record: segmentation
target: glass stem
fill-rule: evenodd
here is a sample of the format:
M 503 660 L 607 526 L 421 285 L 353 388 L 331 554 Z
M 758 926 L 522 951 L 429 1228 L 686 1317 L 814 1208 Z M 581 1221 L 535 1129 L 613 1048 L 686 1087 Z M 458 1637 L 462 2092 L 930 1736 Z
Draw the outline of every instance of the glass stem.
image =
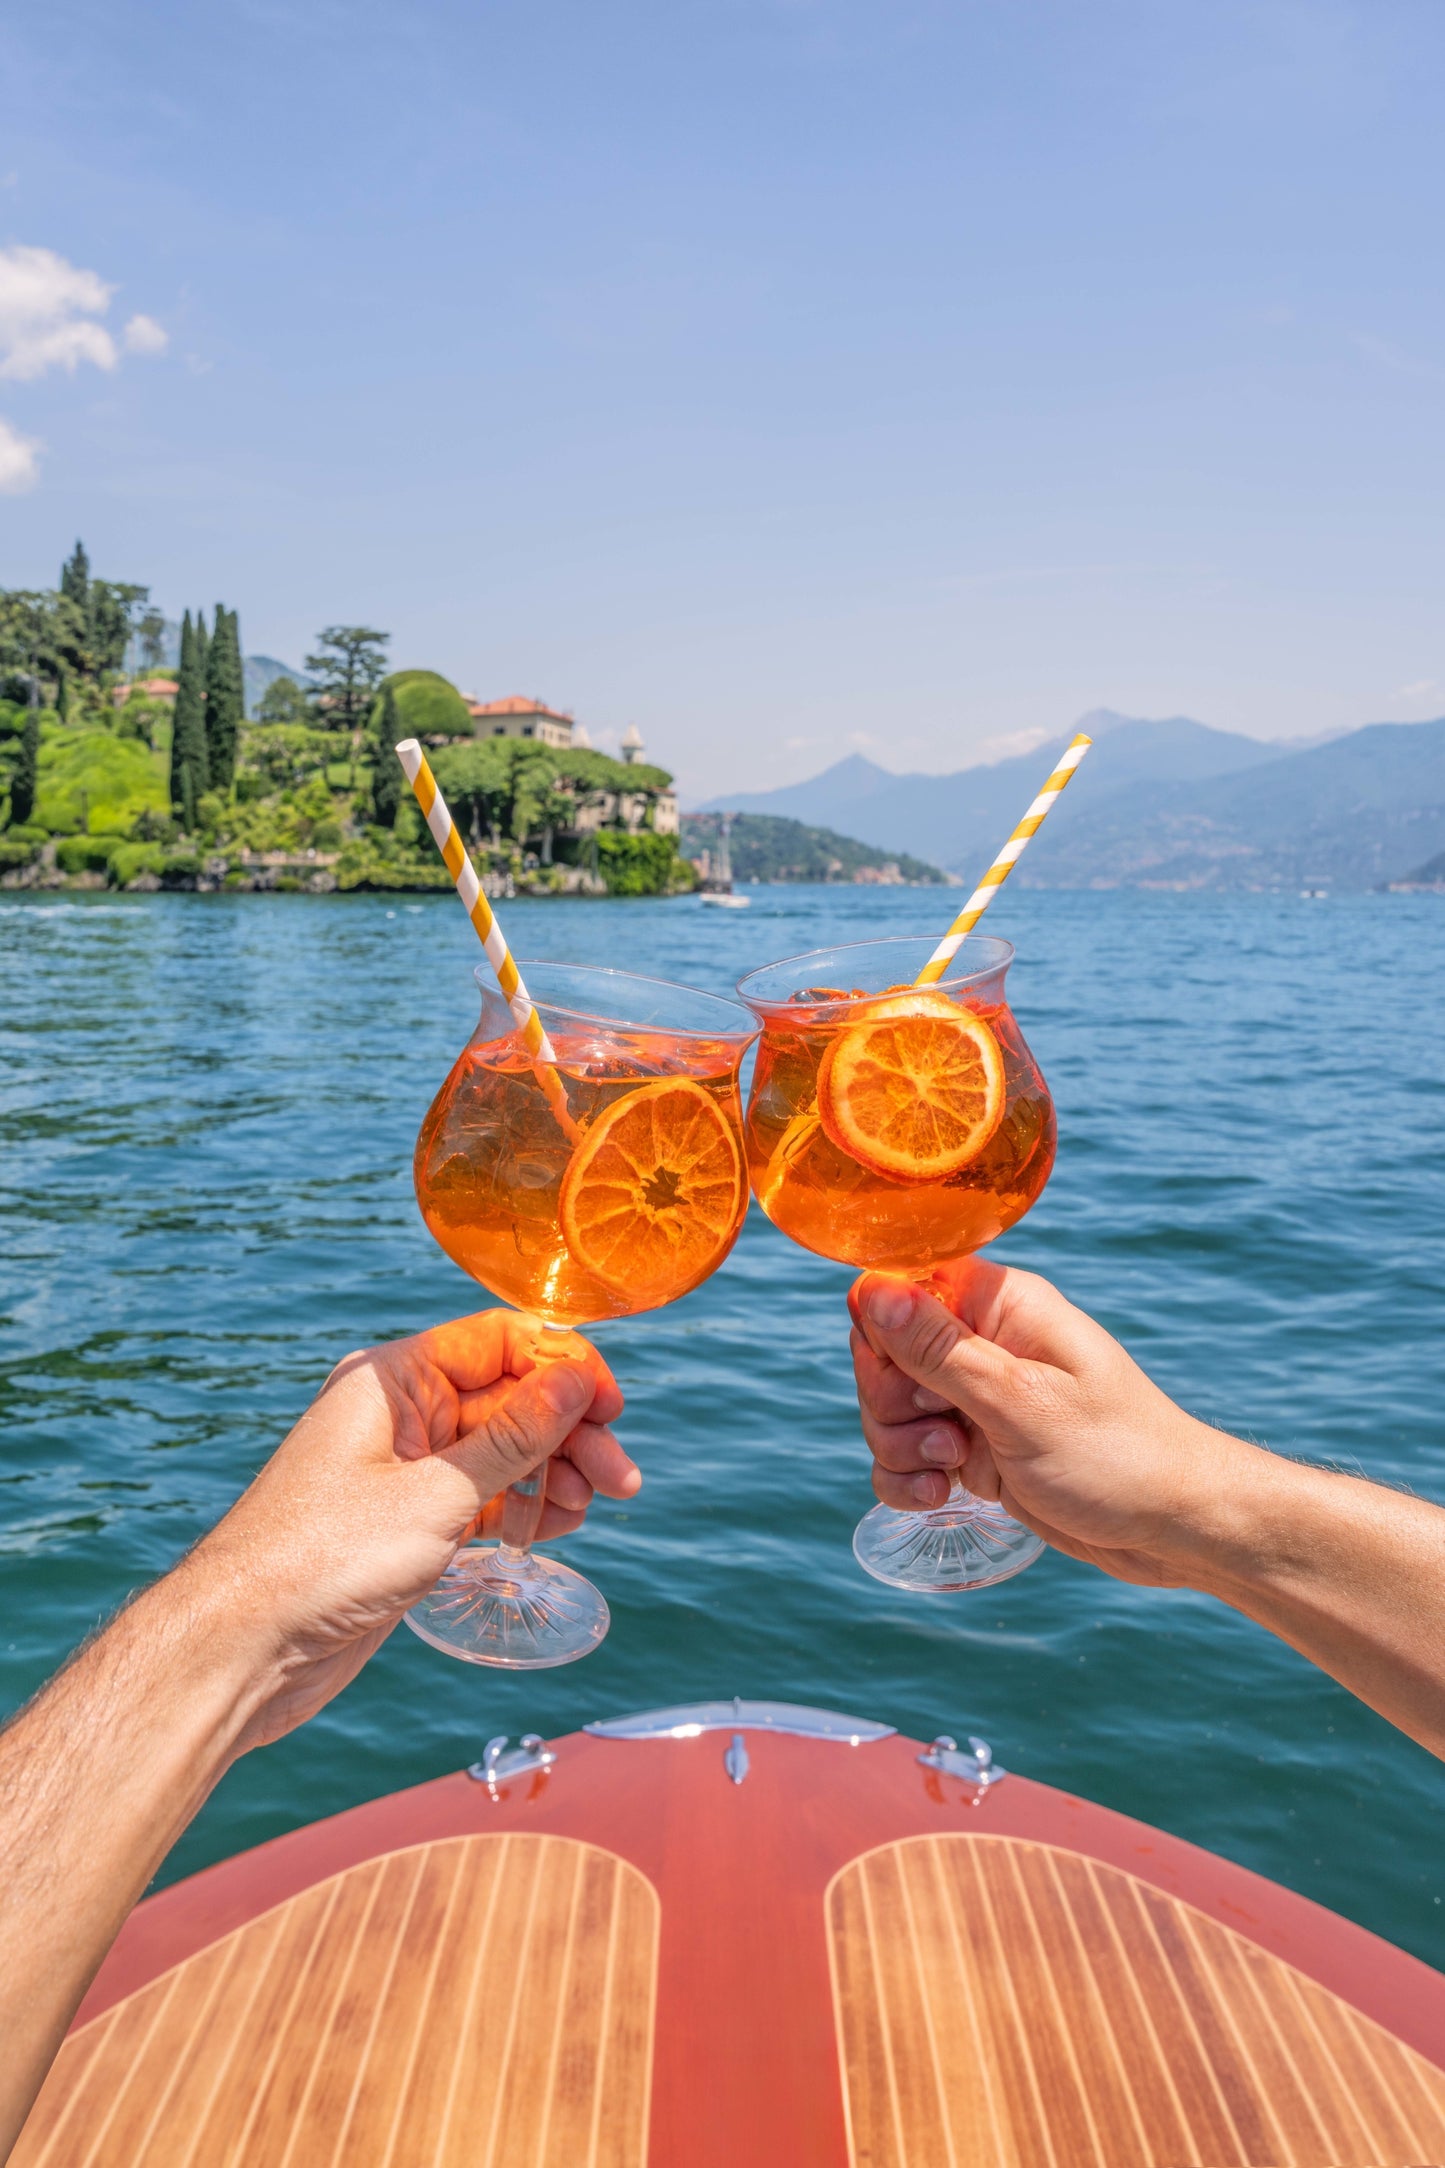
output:
M 539 1527 L 545 1498 L 549 1461 L 545 1459 L 529 1476 L 514 1483 L 504 1492 L 499 1554 L 512 1569 L 524 1568 Z M 535 1349 L 539 1362 L 555 1359 L 566 1351 L 560 1346 L 550 1350 L 543 1341 Z M 544 1332 L 557 1335 L 564 1340 L 570 1337 L 571 1327 L 544 1322 Z

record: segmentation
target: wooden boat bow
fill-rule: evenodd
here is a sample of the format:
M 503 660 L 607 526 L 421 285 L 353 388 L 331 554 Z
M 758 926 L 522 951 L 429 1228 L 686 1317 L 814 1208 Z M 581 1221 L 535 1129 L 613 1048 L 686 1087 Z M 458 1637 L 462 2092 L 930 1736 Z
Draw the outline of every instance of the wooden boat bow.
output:
M 18 2168 L 222 2168 L 484 2164 L 488 2168 L 1059 2168 L 1155 2168 L 1179 2162 L 1345 2168 L 1445 2161 L 1445 1979 L 1380 1939 L 1257 1875 L 1110 1810 L 994 1768 L 981 1742 L 928 1749 L 880 1724 L 776 1703 L 707 1703 L 599 1725 L 553 1743 L 494 1741 L 473 1768 L 297 1830 L 159 1893 L 137 1909 L 98 1976 L 13 2157 Z

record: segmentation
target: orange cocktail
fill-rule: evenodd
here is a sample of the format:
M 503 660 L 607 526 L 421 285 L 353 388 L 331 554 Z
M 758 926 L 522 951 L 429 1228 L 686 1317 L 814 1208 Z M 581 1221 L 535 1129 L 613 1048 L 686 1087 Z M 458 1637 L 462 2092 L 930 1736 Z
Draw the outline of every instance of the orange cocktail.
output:
M 1007 942 L 972 934 L 937 983 L 917 985 L 936 943 L 908 938 L 876 941 L 798 957 L 747 976 L 737 990 L 763 1027 L 744 1130 L 751 1187 L 768 1218 L 799 1245 L 841 1263 L 926 1277 L 936 1266 L 974 1252 L 1021 1219 L 1040 1195 L 1053 1165 L 1057 1129 L 1050 1092 L 1005 1000 L 1004 979 L 1014 951 Z M 931 1591 L 979 1586 L 1017 1571 L 1037 1556 L 1042 1544 L 997 1507 L 972 1499 L 957 1486 L 947 1505 L 933 1513 L 897 1514 L 880 1507 L 861 1524 L 854 1551 L 869 1572 L 896 1585 Z
M 915 988 L 897 979 L 923 943 L 882 942 L 797 960 L 745 979 L 739 991 L 763 1024 L 745 1130 L 750 1179 L 768 1217 L 802 1247 L 862 1267 L 919 1273 L 983 1246 L 1016 1222 L 1035 1203 L 1052 1169 L 1056 1132 L 1052 1098 L 1003 995 L 1003 975 L 1012 952 L 1007 943 L 974 936 L 968 943 L 969 967 L 936 986 Z M 833 962 L 838 978 L 895 974 L 883 992 L 856 985 L 788 984 Z
M 527 1052 L 514 1010 L 478 969 L 482 1018 L 422 1122 L 413 1162 L 417 1198 L 429 1232 L 452 1260 L 500 1299 L 540 1318 L 536 1359 L 569 1353 L 569 1329 L 660 1307 L 692 1291 L 722 1263 L 737 1238 L 748 1204 L 738 1067 L 755 1029 L 738 1004 L 689 989 L 610 970 L 528 963 L 525 976 L 551 1059 Z M 499 1543 L 464 1547 L 438 1586 L 406 1615 L 422 1638 L 468 1660 L 530 1669 L 569 1661 L 593 1648 L 607 1631 L 608 1609 L 599 1592 L 572 1568 L 531 1552 L 546 1485 L 546 1467 L 508 1489 L 501 1506 Z
M 533 1062 L 511 1040 L 468 1045 L 421 1125 L 414 1161 L 416 1195 L 429 1231 L 455 1263 L 504 1301 L 560 1325 L 583 1325 L 660 1306 L 690 1291 L 716 1268 L 735 1240 L 748 1202 L 739 1147 L 738 1054 L 735 1043 L 637 1032 L 599 1052 L 593 1035 L 558 1024 L 549 1031 L 569 1110 L 581 1134 L 575 1146 L 563 1132 Z

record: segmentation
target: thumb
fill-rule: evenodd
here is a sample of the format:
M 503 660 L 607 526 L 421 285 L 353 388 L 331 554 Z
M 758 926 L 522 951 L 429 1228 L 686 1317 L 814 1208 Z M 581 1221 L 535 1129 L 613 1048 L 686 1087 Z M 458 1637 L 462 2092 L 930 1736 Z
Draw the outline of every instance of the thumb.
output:
M 871 1274 L 859 1284 L 857 1298 L 860 1322 L 873 1351 L 964 1413 L 981 1420 L 997 1407 L 1014 1359 L 975 1332 L 923 1285 Z
M 479 1506 L 515 1482 L 525 1478 L 564 1443 L 591 1407 L 597 1380 L 586 1364 L 571 1359 L 544 1363 L 513 1383 L 474 1430 L 436 1456 L 456 1467 L 476 1485 Z

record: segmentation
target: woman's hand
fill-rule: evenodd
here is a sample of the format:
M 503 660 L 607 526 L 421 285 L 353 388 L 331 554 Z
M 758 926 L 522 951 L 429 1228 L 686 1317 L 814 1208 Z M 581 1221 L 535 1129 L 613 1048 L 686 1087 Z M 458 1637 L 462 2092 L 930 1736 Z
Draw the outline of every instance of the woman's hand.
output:
M 221 1630 L 234 1636 L 259 1685 L 238 1751 L 276 1737 L 305 1720 L 348 1683 L 413 1602 L 434 1584 L 499 1492 L 550 1458 L 541 1536 L 556 1537 L 579 1527 L 594 1493 L 625 1499 L 640 1489 L 641 1475 L 607 1427 L 622 1412 L 623 1398 L 604 1361 L 584 1339 L 549 1335 L 539 1362 L 537 1320 L 497 1308 L 347 1357 L 236 1506 L 164 1584 L 180 1581 L 201 1614 L 214 1612 Z
M 1191 1563 L 1218 1521 L 1220 1500 L 1266 1456 L 1186 1415 L 1158 1389 L 1107 1332 L 1039 1277 L 970 1258 L 938 1270 L 927 1287 L 877 1274 L 864 1275 L 850 1292 L 853 1355 L 864 1434 L 875 1459 L 874 1487 L 882 1502 L 903 1512 L 942 1505 L 954 1474 L 973 1495 L 995 1501 L 1052 1545 L 1126 1580 L 1172 1586 L 1191 1578 Z

